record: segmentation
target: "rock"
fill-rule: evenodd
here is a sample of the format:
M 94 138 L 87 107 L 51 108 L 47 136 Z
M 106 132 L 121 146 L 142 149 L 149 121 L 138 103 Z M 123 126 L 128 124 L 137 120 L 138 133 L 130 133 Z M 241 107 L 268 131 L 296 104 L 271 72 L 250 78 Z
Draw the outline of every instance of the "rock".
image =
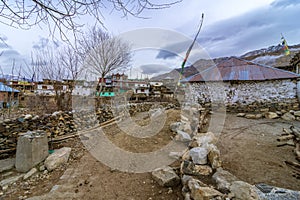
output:
M 294 114 L 294 116 L 299 117 L 300 117 L 300 111 L 295 111 Z
M 1 181 L 0 180 L 0 185 L 2 188 L 7 185 L 9 185 L 16 182 L 21 179 L 24 175 L 25 174 L 20 174 L 22 175 L 19 175 L 5 179 Z
M 180 127 L 182 126 L 182 122 L 175 122 L 171 124 L 170 123 L 170 128 L 173 132 L 177 132 L 177 130 L 181 130 Z
M 185 132 L 178 130 L 177 129 L 177 134 L 175 138 L 175 140 L 183 142 L 187 142 L 191 141 L 191 138 L 189 134 Z
M 239 113 L 238 112 L 237 117 L 245 117 L 246 113 Z
M 213 132 L 209 132 L 205 133 L 202 133 L 198 134 L 192 138 L 192 140 L 190 144 L 188 145 L 193 148 L 196 147 L 203 147 L 208 148 L 209 144 L 215 144 L 217 141 L 217 139 Z
M 260 112 L 265 113 L 265 112 L 269 112 L 269 108 L 262 108 L 264 109 L 260 109 Z
M 241 181 L 233 181 L 230 187 L 230 192 L 229 197 L 233 197 L 236 200 L 258 200 L 259 198 L 258 194 L 254 186 L 251 185 L 245 182 Z
M 67 147 L 63 147 L 63 148 L 56 150 L 52 154 L 48 156 L 44 163 L 44 164 L 48 171 L 51 171 L 64 164 L 67 163 L 68 160 L 71 152 L 71 148 Z
M 36 168 L 32 168 L 31 170 L 24 175 L 23 179 L 25 180 L 29 178 L 33 175 L 38 171 Z
M 188 185 L 191 192 L 191 195 L 192 199 L 197 200 L 210 200 L 218 197 L 222 197 L 223 195 L 223 194 L 213 188 L 205 186 L 201 186 L 197 181 L 192 180 L 190 181 L 189 181 Z
M 160 185 L 166 187 L 172 187 L 178 185 L 180 183 L 180 179 L 179 177 L 172 168 L 167 166 L 168 167 L 161 168 L 156 170 L 152 172 L 152 176 L 155 181 Z
M 15 164 L 15 158 L 10 158 L 6 159 L 0 160 L 0 173 L 5 171 L 10 170 L 13 168 L 14 168 Z
M 281 118 L 287 121 L 291 121 L 295 120 L 295 116 L 288 112 L 286 113 L 285 114 L 281 116 Z
M 182 174 L 188 175 L 192 175 L 199 176 L 199 175 L 206 176 L 210 175 L 212 172 L 212 168 L 207 165 L 197 165 L 192 162 L 188 161 L 182 161 L 180 169 Z
M 261 114 L 256 114 L 255 117 L 255 119 L 260 119 L 264 116 Z
M 238 181 L 238 178 L 233 175 L 229 172 L 225 170 L 221 169 L 223 168 L 218 168 L 216 172 L 212 177 L 213 179 L 217 184 L 217 189 L 225 193 L 229 193 L 230 189 L 230 185 L 235 181 Z
M 202 175 L 207 176 L 211 174 L 212 172 L 212 168 L 210 166 L 206 165 L 195 165 L 194 168 L 194 175 Z
M 210 164 L 213 169 L 217 169 L 217 168 L 221 167 L 222 163 L 221 162 L 220 156 L 220 152 L 215 145 L 211 145 L 210 148 L 210 150 L 208 154 L 208 160 Z
M 22 172 L 26 172 L 31 169 L 36 165 L 44 160 L 48 155 L 48 139 L 46 134 L 42 132 L 43 133 L 31 132 L 30 131 L 25 134 L 19 137 L 17 145 L 16 158 L 16 163 L 15 163 L 17 171 Z
M 182 186 L 183 184 L 184 186 L 188 184 L 189 181 L 193 179 L 193 177 L 188 175 L 186 175 L 184 174 L 181 179 Z
M 256 115 L 254 114 L 247 114 L 246 113 L 245 118 L 250 119 L 256 119 Z
M 42 165 L 39 167 L 39 171 L 43 172 L 46 168 L 45 165 Z
M 265 118 L 270 119 L 274 119 L 279 118 L 278 114 L 274 112 L 268 112 L 264 114 Z
M 191 158 L 189 150 L 187 150 L 182 156 L 182 160 L 187 160 L 187 161 L 191 160 Z
M 28 114 L 27 114 L 24 116 L 24 120 L 28 120 L 32 119 L 32 115 Z
M 191 124 L 189 123 L 183 123 L 182 130 L 183 131 L 189 134 L 192 134 L 193 131 L 192 130 Z
M 39 116 L 37 115 L 33 117 L 32 120 L 35 121 L 39 119 Z
M 300 199 L 300 191 L 296 191 L 270 186 L 266 184 L 257 184 L 255 190 L 256 188 L 256 192 L 257 192 L 260 199 L 281 200 L 281 199 L 288 200 L 296 200 Z
M 207 164 L 207 156 L 209 152 L 208 152 L 207 148 L 199 147 L 195 147 L 190 150 L 190 155 L 192 159 L 195 164 Z

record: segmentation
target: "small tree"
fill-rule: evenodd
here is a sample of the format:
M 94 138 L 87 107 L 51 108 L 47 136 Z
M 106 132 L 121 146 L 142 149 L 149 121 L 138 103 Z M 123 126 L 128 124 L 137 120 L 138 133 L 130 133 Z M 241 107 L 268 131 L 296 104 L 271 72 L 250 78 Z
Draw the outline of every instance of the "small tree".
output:
M 79 42 L 81 47 L 81 55 L 84 60 L 84 64 L 89 72 L 95 74 L 100 77 L 99 81 L 97 85 L 97 91 L 102 91 L 104 80 L 105 76 L 114 71 L 122 69 L 126 69 L 131 61 L 130 45 L 119 38 L 112 36 L 106 32 L 103 31 L 99 28 L 93 26 L 84 36 Z

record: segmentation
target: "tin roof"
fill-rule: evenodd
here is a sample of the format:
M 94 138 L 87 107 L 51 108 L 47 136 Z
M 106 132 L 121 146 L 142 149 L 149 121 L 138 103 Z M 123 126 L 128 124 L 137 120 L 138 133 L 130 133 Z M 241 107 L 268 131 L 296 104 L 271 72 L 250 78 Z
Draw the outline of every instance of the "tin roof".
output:
M 4 85 L 1 81 L 0 83 L 0 92 L 14 92 L 18 93 L 20 91 L 15 89 L 14 89 L 6 85 Z
M 241 81 L 268 80 L 281 79 L 291 79 L 300 78 L 299 74 L 268 66 L 256 63 L 239 58 L 235 57 L 231 57 L 226 60 L 208 68 L 208 69 L 189 77 L 185 78 L 180 82 L 192 82 L 215 81 L 230 81 L 234 80 Z

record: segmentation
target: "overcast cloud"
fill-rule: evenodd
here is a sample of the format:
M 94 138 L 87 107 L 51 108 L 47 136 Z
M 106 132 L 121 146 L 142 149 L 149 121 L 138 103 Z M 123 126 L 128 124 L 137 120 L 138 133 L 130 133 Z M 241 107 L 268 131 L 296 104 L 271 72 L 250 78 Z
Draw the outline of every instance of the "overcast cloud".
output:
M 167 42 L 172 40 L 172 35 L 165 38 L 165 41 L 158 41 L 162 46 L 163 51 L 158 51 L 152 57 L 154 65 L 152 70 L 148 69 L 151 64 L 151 60 L 144 61 L 145 57 L 141 56 L 131 64 L 139 73 L 150 74 L 156 74 L 163 71 L 167 68 L 157 67 L 159 62 L 165 66 L 165 62 L 171 68 L 179 68 L 186 51 L 193 38 L 199 24 L 199 18 L 202 12 L 205 14 L 203 27 L 198 39 L 199 45 L 197 50 L 193 49 L 189 60 L 191 63 L 204 53 L 198 55 L 196 51 L 203 47 L 210 57 L 216 57 L 236 55 L 241 55 L 249 51 L 279 44 L 281 37 L 280 33 L 283 33 L 289 45 L 300 44 L 300 0 L 246 0 L 242 1 L 238 0 L 215 1 L 199 0 L 195 1 L 187 0 L 183 0 L 183 2 L 173 6 L 169 9 L 146 11 L 142 16 L 151 17 L 150 19 L 143 19 L 130 17 L 126 18 L 121 18 L 121 14 L 115 11 L 109 14 L 110 10 L 103 13 L 105 18 L 104 24 L 108 31 L 112 32 L 117 35 L 124 32 L 147 27 L 151 27 L 174 30 L 190 38 L 190 40 L 174 42 L 171 44 Z M 37 49 L 44 48 L 51 40 L 47 37 L 48 33 L 44 30 L 40 30 L 36 27 L 28 31 L 10 28 L 0 23 L 0 52 L 6 51 L 5 56 L 0 56 L 0 67 L 9 69 L 13 60 L 17 61 L 21 64 L 26 60 L 30 60 L 30 54 L 33 49 Z M 144 35 L 140 40 L 148 40 L 148 36 Z M 90 21 L 86 21 L 85 24 L 90 25 Z
M 230 56 L 235 55 L 237 56 L 249 51 L 270 46 L 279 44 L 281 40 L 281 33 L 283 33 L 289 45 L 300 43 L 300 21 L 298 20 L 300 17 L 300 0 L 278 0 L 269 5 L 225 20 L 219 21 L 208 26 L 203 26 L 202 31 L 199 36 L 198 39 L 199 44 L 204 47 L 211 57 Z M 170 58 L 174 55 L 164 51 L 158 53 L 157 58 Z M 171 44 L 177 51 L 180 46 L 183 52 L 187 50 L 186 46 L 181 43 Z M 187 27 L 192 26 L 193 21 L 189 22 L 178 29 L 183 30 Z
M 172 70 L 172 68 L 168 67 L 170 66 L 155 64 L 146 64 L 148 65 L 144 65 L 140 66 L 140 68 L 143 74 L 148 75 L 153 75 L 158 73 L 167 72 L 168 72 Z

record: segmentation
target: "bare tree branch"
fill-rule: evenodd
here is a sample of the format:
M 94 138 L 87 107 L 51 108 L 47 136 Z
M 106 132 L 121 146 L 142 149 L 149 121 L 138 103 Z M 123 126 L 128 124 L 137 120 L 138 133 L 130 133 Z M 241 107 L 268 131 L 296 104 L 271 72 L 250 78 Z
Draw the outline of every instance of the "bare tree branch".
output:
M 121 13 L 125 16 L 129 15 L 137 17 L 140 17 L 141 12 L 146 9 L 162 9 L 167 8 L 174 4 L 181 2 L 183 0 L 164 0 L 159 3 L 153 3 L 154 0 L 63 0 L 59 1 L 43 0 L 0 0 L 0 22 L 9 26 L 22 28 L 23 29 L 29 29 L 33 26 L 43 24 L 47 26 L 52 36 L 56 30 L 61 34 L 62 39 L 69 40 L 64 33 L 69 30 L 77 32 L 79 28 L 83 26 L 82 22 L 80 22 L 80 18 L 86 15 L 94 17 L 97 21 L 99 23 L 103 25 L 103 17 L 102 13 L 104 9 L 111 8 Z

